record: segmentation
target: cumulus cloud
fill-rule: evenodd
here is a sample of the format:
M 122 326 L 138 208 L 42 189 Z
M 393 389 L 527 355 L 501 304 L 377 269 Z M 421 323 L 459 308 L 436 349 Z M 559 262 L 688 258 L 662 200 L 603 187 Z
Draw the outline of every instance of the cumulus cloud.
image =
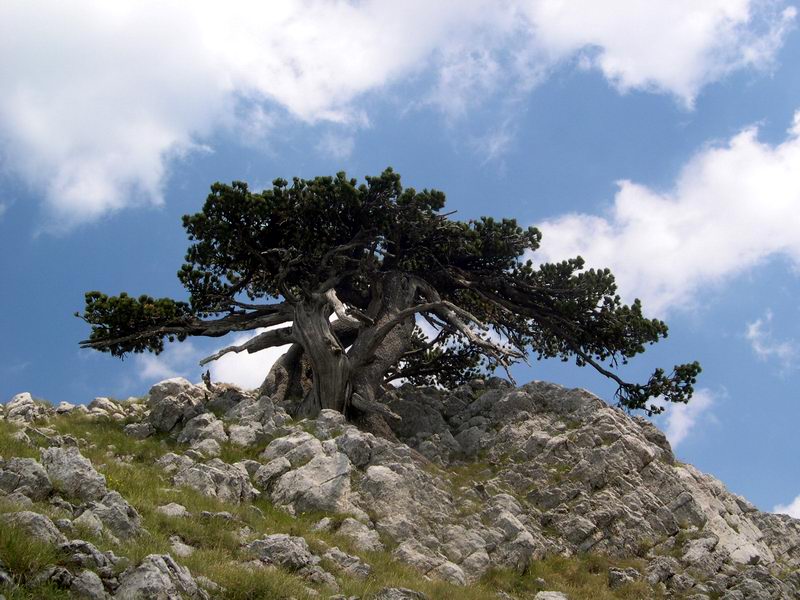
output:
M 671 445 L 676 448 L 690 435 L 700 421 L 711 416 L 709 412 L 714 405 L 715 397 L 709 389 L 698 389 L 688 404 L 671 404 L 666 407 L 664 431 Z
M 140 380 L 147 383 L 154 383 L 166 379 L 179 376 L 198 380 L 200 372 L 197 362 L 200 351 L 189 340 L 182 343 L 175 343 L 168 345 L 160 355 L 148 354 L 137 354 L 134 359 L 137 367 Z
M 235 384 L 245 389 L 255 389 L 261 385 L 274 362 L 289 349 L 289 345 L 280 347 L 270 348 L 252 354 L 244 353 L 233 354 L 229 353 L 209 365 L 213 382 L 217 381 Z M 264 328 L 236 336 L 229 345 L 240 345 L 268 329 Z
M 0 155 L 5 168 L 42 193 L 53 222 L 65 228 L 133 204 L 160 204 L 171 160 L 197 150 L 218 128 L 232 128 L 247 138 L 266 135 L 282 119 L 362 125 L 368 117 L 357 101 L 368 92 L 389 89 L 409 106 L 419 99 L 405 98 L 396 83 L 410 79 L 434 81 L 427 102 L 458 118 L 488 95 L 530 89 L 554 67 L 580 55 L 584 65 L 598 69 L 622 91 L 634 88 L 671 93 L 689 106 L 702 86 L 738 68 L 768 66 L 794 17 L 793 9 L 761 0 L 674 0 L 559 3 L 539 0 L 493 2 L 488 0 L 322 2 L 318 0 L 293 3 L 182 1 L 57 2 L 50 0 L 10 0 L 0 4 L 0 72 L 4 92 L 0 98 Z
M 199 360 L 218 351 L 224 347 L 232 345 L 239 345 L 267 330 L 265 327 L 231 337 L 213 349 L 201 349 L 189 341 L 169 344 L 160 355 L 146 354 L 135 355 L 139 379 L 150 384 L 169 378 L 181 376 L 193 381 L 198 380 L 205 369 L 199 366 Z M 244 353 L 230 353 L 211 363 L 207 367 L 211 374 L 212 381 L 231 383 L 245 389 L 254 389 L 260 386 L 275 361 L 287 350 L 288 345 L 264 350 L 252 354 Z
M 675 308 L 695 306 L 700 288 L 725 281 L 754 267 L 769 257 L 784 256 L 800 266 L 800 169 L 800 115 L 798 111 L 784 142 L 774 145 L 760 142 L 756 127 L 747 128 L 724 144 L 704 148 L 688 161 L 671 190 L 662 192 L 628 180 L 621 181 L 611 208 L 606 215 L 568 214 L 542 224 L 544 240 L 536 259 L 551 261 L 581 254 L 590 266 L 610 267 L 617 277 L 622 294 L 628 298 L 640 297 L 649 312 L 659 315 Z
M 764 316 L 746 325 L 745 336 L 758 358 L 764 361 L 774 359 L 778 360 L 783 368 L 789 368 L 793 363 L 797 355 L 797 346 L 789 341 L 780 341 L 775 339 L 771 329 L 771 323 L 773 319 L 773 313 L 768 309 Z
M 779 504 L 774 507 L 772 512 L 781 514 L 785 514 L 800 520 L 800 495 L 798 495 L 793 501 L 786 505 Z

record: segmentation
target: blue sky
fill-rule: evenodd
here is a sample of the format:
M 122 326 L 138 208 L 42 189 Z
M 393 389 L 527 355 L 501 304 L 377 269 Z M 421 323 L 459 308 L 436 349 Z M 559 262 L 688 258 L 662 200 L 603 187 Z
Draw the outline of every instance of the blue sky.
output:
M 648 314 L 668 320 L 671 336 L 628 366 L 626 376 L 643 378 L 653 367 L 698 359 L 704 368 L 695 400 L 658 418 L 681 458 L 714 475 L 764 509 L 800 513 L 800 467 L 796 435 L 800 414 L 800 115 L 800 33 L 793 4 L 776 0 L 557 2 L 548 1 L 336 2 L 248 3 L 163 2 L 65 3 L 7 0 L 0 7 L 0 255 L 4 344 L 0 344 L 0 401 L 24 390 L 52 401 L 86 402 L 96 396 L 141 395 L 157 380 L 177 374 L 199 379 L 198 360 L 231 340 L 194 340 L 174 345 L 159 357 L 137 355 L 123 361 L 77 348 L 88 328 L 74 316 L 87 290 L 183 296 L 175 275 L 187 246 L 179 216 L 199 210 L 211 182 L 241 179 L 260 189 L 276 177 L 310 177 L 344 170 L 359 178 L 393 165 L 409 186 L 441 188 L 462 220 L 488 214 L 539 226 L 544 232 L 540 261 L 582 254 L 590 265 L 612 267 L 624 298 L 641 297 Z M 514 368 L 518 382 L 543 379 L 584 387 L 610 399 L 614 388 L 592 371 L 546 362 Z M 276 352 L 223 359 L 211 369 L 215 378 L 256 386 Z

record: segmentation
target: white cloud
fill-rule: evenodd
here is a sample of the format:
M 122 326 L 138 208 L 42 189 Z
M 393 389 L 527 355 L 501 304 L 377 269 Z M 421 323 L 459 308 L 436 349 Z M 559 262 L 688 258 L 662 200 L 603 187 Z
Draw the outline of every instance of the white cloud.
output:
M 785 514 L 800 520 L 800 495 L 797 495 L 792 502 L 787 505 L 783 505 L 779 504 L 774 507 L 772 512 L 781 514 Z
M 245 389 L 256 389 L 262 384 L 274 362 L 289 349 L 289 345 L 280 347 L 270 348 L 251 354 L 244 352 L 236 354 L 232 353 L 227 354 L 214 362 L 209 364 L 212 380 L 222 382 L 235 384 Z M 227 345 L 239 345 L 267 330 L 264 328 L 236 336 Z
M 662 314 L 673 308 L 690 307 L 698 303 L 701 290 L 727 280 L 752 268 L 771 256 L 784 256 L 800 266 L 800 168 L 800 116 L 798 112 L 784 142 L 772 145 L 759 141 L 756 127 L 747 128 L 725 144 L 704 148 L 687 162 L 671 191 L 660 192 L 628 180 L 622 180 L 608 215 L 569 214 L 540 225 L 544 236 L 537 260 L 550 261 L 577 255 L 584 256 L 589 266 L 612 268 L 625 298 L 640 297 L 649 313 Z
M 212 349 L 202 349 L 187 341 L 167 345 L 165 350 L 159 355 L 147 354 L 135 355 L 134 359 L 139 370 L 138 375 L 141 380 L 151 384 L 168 378 L 181 376 L 193 381 L 199 381 L 202 373 L 207 369 L 211 372 L 212 381 L 234 384 L 245 389 L 254 389 L 259 387 L 265 378 L 274 362 L 287 350 L 288 346 L 271 348 L 251 354 L 245 353 L 229 353 L 204 367 L 199 367 L 199 360 L 214 353 L 227 346 L 240 345 L 268 329 L 262 328 L 227 338 Z
M 164 351 L 159 355 L 149 354 L 137 354 L 134 358 L 136 364 L 139 369 L 138 375 L 141 380 L 148 383 L 154 383 L 169 378 L 181 376 L 191 379 L 199 379 L 200 371 L 197 363 L 199 351 L 190 341 L 179 343 L 174 343 L 167 345 Z
M 768 65 L 794 16 L 793 9 L 779 10 L 783 4 L 758 0 L 683 0 L 591 2 L 456 0 L 389 3 L 383 1 L 268 3 L 240 0 L 223 3 L 207 1 L 94 1 L 10 0 L 0 4 L 0 71 L 0 151 L 4 168 L 43 193 L 53 225 L 67 227 L 133 204 L 159 204 L 171 160 L 202 147 L 203 140 L 220 127 L 232 128 L 248 137 L 266 135 L 279 119 L 293 118 L 308 122 L 364 123 L 366 117 L 356 101 L 366 93 L 431 72 L 436 82 L 427 99 L 453 117 L 465 113 L 488 95 L 516 93 L 530 88 L 552 68 L 580 54 L 584 63 L 601 70 L 621 91 L 633 88 L 667 92 L 690 104 L 702 86 L 737 68 Z M 401 103 L 414 104 L 397 85 L 391 89 Z
M 531 23 L 536 25 L 540 44 L 546 52 L 564 56 L 585 49 L 594 49 L 582 55 L 582 64 L 597 68 L 622 91 L 633 89 L 648 89 L 673 93 L 689 106 L 704 85 L 742 67 L 763 66 L 769 63 L 796 15 L 796 9 L 789 7 L 781 10 L 776 2 L 752 2 L 748 0 L 676 0 L 665 2 L 642 2 L 638 0 L 618 0 L 612 4 L 590 0 L 578 0 L 570 2 L 546 1 L 525 3 Z
M 792 364 L 797 355 L 797 347 L 792 342 L 775 340 L 771 328 L 771 323 L 773 319 L 773 313 L 768 309 L 763 317 L 747 324 L 745 331 L 745 336 L 758 358 L 764 361 L 771 359 L 777 359 L 784 368 L 789 368 Z
M 336 134 L 332 132 L 327 132 L 321 136 L 320 140 L 316 146 L 317 150 L 322 154 L 338 160 L 342 160 L 347 159 L 351 156 L 355 146 L 355 140 L 352 135 L 344 134 Z
M 6 212 L 8 207 L 5 203 L 1 202 L 0 203 L 0 218 L 2 218 L 5 213 Z
M 715 396 L 707 389 L 696 390 L 688 404 L 670 404 L 666 407 L 665 418 L 665 434 L 674 449 L 683 442 L 695 428 L 702 419 L 710 417 L 709 410 L 714 406 Z

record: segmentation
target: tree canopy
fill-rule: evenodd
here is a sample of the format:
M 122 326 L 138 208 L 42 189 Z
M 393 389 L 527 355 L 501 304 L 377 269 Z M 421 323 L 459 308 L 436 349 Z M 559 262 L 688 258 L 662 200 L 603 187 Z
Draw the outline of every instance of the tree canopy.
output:
M 224 348 L 202 364 L 231 352 L 250 352 L 290 344 L 288 352 L 275 364 L 261 389 L 265 393 L 297 400 L 297 410 L 308 415 L 330 407 L 351 416 L 367 412 L 389 413 L 379 399 L 387 383 L 396 380 L 452 386 L 531 356 L 575 361 L 579 366 L 589 365 L 618 384 L 616 399 L 623 408 L 661 412 L 663 404 L 650 402 L 655 396 L 671 402 L 688 402 L 700 367 L 696 362 L 676 366 L 669 372 L 657 368 L 645 383 L 627 382 L 615 369 L 668 334 L 666 323 L 644 317 L 639 300 L 626 306 L 617 294 L 614 278 L 609 270 L 586 269 L 580 257 L 553 264 L 536 265 L 532 258 L 543 237 L 535 227 L 521 228 L 514 219 L 455 220 L 444 210 L 446 197 L 441 191 L 403 188 L 398 174 L 389 169 L 361 183 L 342 174 L 311 179 L 274 180 L 272 188 L 255 194 L 244 182 L 214 183 L 201 211 L 182 218 L 190 243 L 178 277 L 188 292 L 188 300 L 87 292 L 83 319 L 91 325 L 91 335 L 80 344 L 121 357 L 130 352 L 162 352 L 165 342 L 196 336 L 220 337 L 232 332 L 269 328 L 241 345 Z

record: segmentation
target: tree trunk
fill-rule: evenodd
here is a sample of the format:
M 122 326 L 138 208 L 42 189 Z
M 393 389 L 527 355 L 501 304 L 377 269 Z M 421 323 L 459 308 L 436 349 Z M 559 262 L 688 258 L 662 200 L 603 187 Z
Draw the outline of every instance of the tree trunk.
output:
M 360 418 L 371 412 L 390 417 L 392 412 L 379 403 L 385 375 L 407 350 L 414 326 L 414 317 L 410 316 L 395 326 L 377 345 L 373 343 L 381 326 L 393 319 L 400 311 L 415 305 L 418 287 L 413 278 L 399 273 L 389 273 L 377 285 L 367 314 L 374 320 L 374 324 L 359 328 L 339 322 L 332 323 L 328 320 L 333 310 L 325 294 L 316 294 L 294 305 L 292 333 L 297 342 L 274 366 L 261 388 L 262 392 L 281 401 L 303 391 L 303 399 L 289 410 L 296 417 L 314 417 L 323 409 L 332 409 L 343 413 L 350 419 Z M 312 375 L 309 383 L 304 364 L 309 365 Z
M 321 295 L 314 295 L 310 300 L 297 304 L 294 308 L 293 332 L 305 352 L 313 373 L 312 386 L 298 407 L 297 416 L 308 417 L 316 416 L 321 409 L 330 409 L 345 413 L 352 393 L 350 362 L 343 346 L 333 332 L 328 318 L 332 311 L 326 299 Z

